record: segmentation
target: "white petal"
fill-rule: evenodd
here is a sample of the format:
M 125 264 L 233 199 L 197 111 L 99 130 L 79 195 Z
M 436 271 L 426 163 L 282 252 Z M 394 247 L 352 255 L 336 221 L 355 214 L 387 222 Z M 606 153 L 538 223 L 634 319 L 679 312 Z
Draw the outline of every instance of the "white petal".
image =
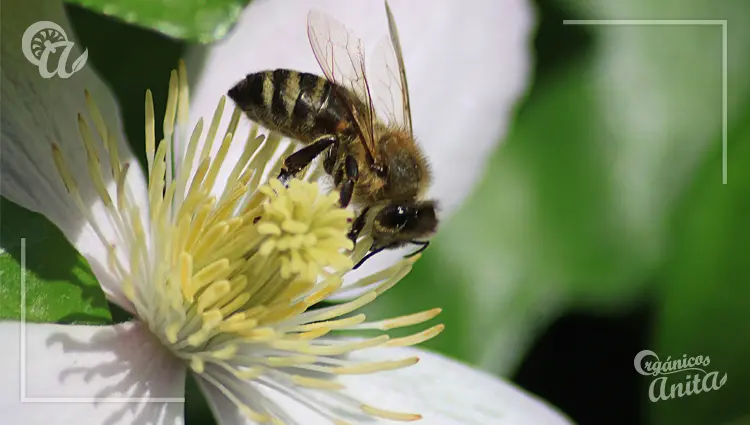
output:
M 23 333 L 19 322 L 1 322 L 0 327 L 0 364 L 2 368 L 0 384 L 0 424 L 49 425 L 90 424 L 95 425 L 142 424 L 183 425 L 184 367 L 158 343 L 144 325 L 133 323 L 97 327 L 44 324 L 27 324 Z M 159 398 L 174 399 L 170 403 Z
M 342 376 L 341 381 L 346 387 L 345 393 L 375 407 L 397 411 L 422 414 L 423 418 L 419 423 L 434 425 L 572 425 L 572 421 L 541 400 L 506 382 L 484 372 L 437 354 L 413 348 L 388 348 L 368 350 L 352 357 L 366 361 L 406 358 L 419 355 L 420 361 L 417 365 L 401 370 L 358 376 Z M 329 424 L 326 420 L 289 398 L 251 384 L 245 385 L 274 403 L 296 422 L 284 422 L 308 425 Z M 250 424 L 227 399 L 208 385 L 202 385 L 214 410 L 220 412 L 219 423 L 223 425 Z M 365 422 L 371 424 L 390 424 L 395 422 L 374 420 Z M 247 403 L 259 403 L 257 398 Z
M 378 373 L 364 376 L 346 376 L 341 380 L 357 396 L 378 407 L 422 413 L 424 423 L 452 425 L 467 424 L 493 424 L 502 425 L 525 424 L 561 425 L 573 423 L 543 401 L 504 381 L 485 372 L 435 353 L 414 348 L 389 348 L 364 351 L 360 357 L 372 360 L 417 356 L 421 359 L 417 365 L 399 371 Z
M 505 134 L 517 100 L 527 86 L 530 65 L 529 50 L 533 18 L 529 4 L 524 0 L 392 0 L 391 5 L 399 30 L 409 82 L 415 133 L 433 166 L 434 182 L 429 194 L 440 201 L 441 217 L 445 218 L 468 194 L 483 173 L 486 157 Z M 206 51 L 196 48 L 189 57 L 190 68 L 198 68 L 204 58 L 205 64 L 193 89 L 191 109 L 191 123 L 201 117 L 210 120 L 219 97 L 247 74 L 267 69 L 288 68 L 321 74 L 308 42 L 306 31 L 306 15 L 311 8 L 321 10 L 342 22 L 364 41 L 366 51 L 372 52 L 378 41 L 388 33 L 383 3 L 379 1 L 353 3 L 342 0 L 290 0 L 282 2 L 252 2 L 243 13 L 237 25 L 229 36 Z M 369 260 L 348 282 L 394 263 L 405 251 L 395 253 L 382 253 Z M 230 156 L 239 157 L 243 144 L 237 143 L 230 151 Z M 228 122 L 231 108 L 226 108 L 224 122 Z M 218 180 L 226 178 L 230 170 L 228 166 Z
M 59 227 L 90 263 L 100 282 L 113 300 L 127 309 L 130 304 L 121 296 L 105 267 L 107 249 L 95 235 L 68 194 L 52 159 L 51 144 L 58 143 L 79 188 L 83 199 L 103 233 L 115 243 L 111 222 L 106 217 L 87 172 L 85 151 L 79 134 L 77 116 L 79 112 L 89 119 L 83 90 L 88 89 L 97 103 L 105 121 L 120 143 L 119 155 L 122 161 L 131 163 L 127 184 L 137 204 L 145 201 L 145 180 L 125 141 L 113 96 L 88 63 L 78 72 L 65 80 L 57 76 L 42 78 L 38 67 L 27 60 L 22 51 L 22 37 L 27 27 L 38 21 L 52 21 L 63 28 L 69 41 L 75 41 L 73 32 L 63 10 L 62 3 L 57 1 L 25 0 L 4 3 L 4 9 L 13 13 L 2 13 L 0 52 L 2 56 L 0 79 L 2 104 L 0 128 L 2 134 L 1 149 L 1 165 L 2 195 L 27 209 L 42 213 Z M 82 52 L 78 43 L 69 56 L 67 69 Z M 115 187 L 110 173 L 104 172 L 104 182 L 109 188 Z M 107 155 L 100 144 L 98 154 L 103 164 L 108 164 Z M 54 54 L 46 69 L 55 69 L 58 62 Z M 95 139 L 99 141 L 91 120 L 88 125 Z

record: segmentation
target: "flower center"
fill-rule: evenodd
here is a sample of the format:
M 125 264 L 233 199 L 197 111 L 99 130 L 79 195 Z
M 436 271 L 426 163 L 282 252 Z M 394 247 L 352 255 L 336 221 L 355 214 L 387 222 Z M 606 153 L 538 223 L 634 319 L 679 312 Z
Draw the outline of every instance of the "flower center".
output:
M 280 169 L 280 160 L 271 161 L 281 146 L 279 137 L 258 136 L 255 126 L 246 139 L 244 151 L 233 167 L 225 183 L 216 181 L 242 116 L 236 107 L 215 155 L 210 155 L 226 100 L 222 97 L 200 148 L 204 122 L 200 120 L 182 149 L 175 139 L 175 120 L 184 136 L 188 100 L 186 72 L 181 62 L 179 70 L 172 73 L 164 125 L 164 139 L 155 144 L 155 124 L 151 92 L 146 93 L 146 148 L 148 167 L 148 199 L 140 202 L 125 183 L 130 164 L 120 164 L 116 143 L 91 97 L 86 94 L 89 115 L 100 140 L 95 140 L 86 121 L 79 114 L 79 129 L 88 157 L 88 175 L 117 234 L 106 237 L 83 202 L 59 146 L 52 146 L 54 160 L 66 187 L 109 250 L 109 270 L 121 283 L 122 291 L 139 320 L 143 320 L 160 340 L 201 378 L 218 389 L 253 421 L 279 423 L 272 409 L 251 408 L 244 384 L 249 381 L 281 391 L 333 421 L 340 421 L 340 409 L 366 416 L 408 421 L 419 419 L 420 415 L 386 411 L 345 396 L 343 406 L 332 408 L 308 390 L 342 391 L 344 387 L 334 378 L 343 374 L 363 374 L 402 368 L 417 363 L 418 357 L 361 363 L 346 359 L 346 354 L 373 347 L 414 345 L 438 335 L 444 328 L 440 324 L 406 337 L 392 339 L 386 334 L 365 338 L 341 338 L 339 331 L 384 330 L 419 324 L 437 316 L 440 308 L 382 321 L 367 322 L 364 313 L 350 315 L 396 284 L 410 269 L 416 258 L 406 259 L 355 284 L 370 289 L 353 301 L 317 309 L 309 309 L 341 289 L 344 275 L 364 255 L 369 242 L 366 230 L 355 251 L 347 236 L 353 212 L 339 208 L 337 193 L 322 193 L 317 183 L 307 181 L 318 171 L 314 166 L 303 179 L 292 179 L 287 187 L 268 175 Z M 294 143 L 283 151 L 282 158 L 294 151 Z M 104 183 L 107 175 L 112 175 L 112 184 Z M 106 155 L 99 155 L 102 144 Z

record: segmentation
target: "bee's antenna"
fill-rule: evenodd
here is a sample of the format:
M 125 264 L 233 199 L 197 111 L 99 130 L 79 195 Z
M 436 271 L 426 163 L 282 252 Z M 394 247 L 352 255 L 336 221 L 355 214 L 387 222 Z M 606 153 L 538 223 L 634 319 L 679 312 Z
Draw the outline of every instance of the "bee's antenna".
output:
M 422 241 L 412 240 L 411 243 L 416 245 L 420 245 L 420 248 L 414 252 L 410 253 L 403 258 L 410 258 L 419 254 L 426 250 L 430 243 L 430 241 Z
M 367 260 L 376 254 L 388 248 L 387 246 L 370 251 L 352 268 L 352 270 L 356 270 L 358 268 Z

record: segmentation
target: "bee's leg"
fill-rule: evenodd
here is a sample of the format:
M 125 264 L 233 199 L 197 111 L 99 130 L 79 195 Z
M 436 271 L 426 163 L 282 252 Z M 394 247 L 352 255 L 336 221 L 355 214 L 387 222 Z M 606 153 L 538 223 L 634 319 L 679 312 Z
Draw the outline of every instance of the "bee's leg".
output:
M 422 241 L 412 240 L 411 243 L 416 245 L 420 245 L 420 248 L 414 252 L 407 255 L 403 258 L 409 258 L 419 254 L 425 250 L 426 250 L 430 243 L 430 241 Z
M 323 161 L 324 171 L 328 174 L 332 176 L 334 175 L 334 170 L 338 157 L 339 144 L 335 142 L 331 147 L 326 153 L 326 156 Z
M 366 221 L 366 217 L 370 207 L 365 207 L 360 213 L 353 223 L 350 232 L 348 233 L 348 237 L 353 243 L 355 247 L 356 245 L 357 239 L 360 233 L 363 229 L 365 225 Z
M 344 170 L 345 179 L 342 184 L 340 191 L 340 203 L 342 208 L 346 208 L 351 200 L 353 193 L 355 184 L 358 179 L 358 166 L 354 157 L 348 154 L 345 159 Z
M 384 250 L 394 248 L 398 245 L 394 243 L 394 244 L 384 246 L 379 248 L 373 249 L 369 252 L 354 266 L 352 270 L 359 268 L 365 261 Z
M 310 145 L 306 146 L 290 155 L 285 159 L 281 170 L 278 177 L 279 180 L 286 185 L 291 177 L 294 177 L 298 172 L 306 167 L 319 155 L 326 149 L 338 142 L 338 138 L 334 135 L 325 135 L 313 141 Z

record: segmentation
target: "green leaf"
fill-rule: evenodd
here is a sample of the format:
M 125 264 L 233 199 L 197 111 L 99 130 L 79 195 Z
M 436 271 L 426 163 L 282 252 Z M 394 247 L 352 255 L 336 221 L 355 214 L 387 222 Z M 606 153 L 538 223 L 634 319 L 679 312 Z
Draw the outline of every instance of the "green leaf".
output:
M 0 257 L 0 319 L 18 320 L 21 316 L 22 281 L 25 283 L 26 320 L 30 322 L 47 322 L 89 324 L 102 324 L 111 323 L 111 318 L 105 297 L 87 263 L 75 250 L 59 230 L 43 216 L 23 209 L 4 198 L 0 198 L 2 217 L 0 224 L 0 246 L 2 250 Z M 25 259 L 25 274 L 22 266 Z M 21 279 L 24 272 L 25 282 Z
M 102 14 L 133 24 L 156 31 L 174 38 L 203 43 L 211 42 L 223 38 L 238 18 L 242 10 L 250 0 L 86 0 L 67 0 L 72 4 L 77 4 Z M 124 41 L 117 44 L 128 43 Z
M 649 259 L 654 269 L 659 267 L 664 253 L 670 215 L 699 168 L 721 130 L 722 119 L 723 47 L 727 49 L 728 118 L 731 122 L 741 111 L 744 99 L 750 94 L 750 79 L 746 78 L 750 65 L 750 34 L 747 30 L 750 16 L 750 2 L 743 0 L 719 0 L 707 2 L 700 0 L 560 0 L 580 11 L 576 18 L 599 21 L 585 27 L 596 35 L 598 48 L 589 78 L 595 89 L 595 99 L 606 134 L 599 143 L 611 154 L 610 166 L 602 177 L 611 180 L 613 194 L 620 204 L 622 236 L 640 244 L 642 255 Z M 715 21 L 726 20 L 727 44 L 723 45 L 723 27 Z M 651 21 L 647 24 L 626 24 L 623 20 Z M 614 23 L 601 21 L 620 20 Z
M 166 105 L 170 72 L 177 67 L 182 50 L 183 44 L 137 27 L 118 22 L 114 22 L 101 15 L 76 7 L 70 7 L 67 11 L 80 43 L 86 47 L 91 54 L 87 65 L 93 65 L 112 90 L 118 102 L 128 141 L 134 154 L 141 161 L 141 165 L 145 167 L 145 111 L 144 106 L 146 89 L 150 89 L 153 93 L 155 117 L 157 123 L 162 122 Z M 156 140 L 162 138 L 162 125 L 156 125 Z M 127 44 L 120 41 L 127 40 Z M 115 44 L 118 48 L 112 49 Z
M 217 422 L 200 387 L 196 381 L 195 376 L 191 373 L 186 374 L 185 391 L 185 425 L 216 425 Z
M 750 393 L 750 338 L 750 264 L 746 247 L 750 237 L 750 170 L 746 165 L 750 162 L 750 102 L 744 113 L 735 117 L 738 124 L 729 133 L 730 146 L 727 152 L 730 166 L 727 185 L 721 185 L 721 162 L 720 141 L 715 139 L 714 155 L 705 164 L 699 177 L 677 211 L 673 234 L 672 252 L 665 271 L 665 284 L 655 332 L 656 344 L 653 350 L 662 357 L 680 358 L 684 354 L 690 357 L 701 355 L 710 357 L 710 364 L 705 368 L 707 372 L 718 371 L 721 378 L 726 372 L 728 382 L 718 390 L 650 404 L 650 413 L 655 424 L 701 425 L 711 423 L 727 423 L 750 414 L 747 398 Z M 684 379 L 685 373 L 668 375 L 670 384 Z

